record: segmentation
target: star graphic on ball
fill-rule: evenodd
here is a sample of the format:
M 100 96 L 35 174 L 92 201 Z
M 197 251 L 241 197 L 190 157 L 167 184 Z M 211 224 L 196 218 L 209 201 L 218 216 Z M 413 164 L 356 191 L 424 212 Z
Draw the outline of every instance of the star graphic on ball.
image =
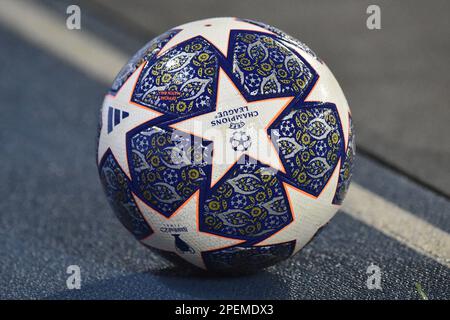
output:
M 216 105 L 215 111 L 204 114 L 171 124 L 173 128 L 213 142 L 213 153 L 211 162 L 212 168 L 211 186 L 215 185 L 233 165 L 245 155 L 252 159 L 268 165 L 274 169 L 285 172 L 277 151 L 266 130 L 271 124 L 293 99 L 293 97 L 288 97 L 264 99 L 250 102 L 245 99 L 239 90 L 223 69 L 219 70 L 219 75 Z M 254 136 L 258 143 L 245 143 L 240 147 L 229 140 L 233 140 L 233 131 L 229 129 L 230 120 L 229 114 L 239 115 L 246 114 L 245 133 L 249 138 Z M 244 139 L 241 133 L 238 139 Z

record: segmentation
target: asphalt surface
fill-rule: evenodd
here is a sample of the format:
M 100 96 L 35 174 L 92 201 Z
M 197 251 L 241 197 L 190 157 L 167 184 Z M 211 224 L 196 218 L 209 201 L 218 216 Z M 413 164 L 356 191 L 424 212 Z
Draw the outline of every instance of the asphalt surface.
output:
M 450 269 L 410 249 L 403 244 L 352 218 L 341 211 L 314 241 L 296 256 L 276 266 L 251 276 L 230 278 L 213 277 L 188 268 L 173 265 L 142 246 L 122 227 L 107 204 L 98 178 L 95 160 L 95 140 L 98 110 L 108 85 L 97 82 L 66 63 L 31 45 L 4 28 L 0 28 L 2 47 L 0 54 L 1 75 L 0 80 L 0 153 L 2 157 L 2 168 L 0 172 L 0 250 L 2 262 L 0 266 L 0 298 L 34 298 L 189 299 L 240 299 L 420 299 L 415 283 L 420 284 L 430 299 L 450 299 Z M 444 231 L 450 231 L 450 201 L 363 156 L 358 156 L 354 180 L 364 187 L 393 202 Z M 82 290 L 68 290 L 66 286 L 66 267 L 74 264 L 81 267 Z M 379 265 L 382 273 L 381 290 L 370 290 L 366 287 L 367 267 L 372 263 Z

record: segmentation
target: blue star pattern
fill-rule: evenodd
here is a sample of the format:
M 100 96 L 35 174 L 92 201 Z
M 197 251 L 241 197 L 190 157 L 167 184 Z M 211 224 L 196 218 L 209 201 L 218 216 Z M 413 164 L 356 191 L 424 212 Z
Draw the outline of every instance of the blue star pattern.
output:
M 167 217 L 174 213 L 200 186 L 206 179 L 205 169 L 208 157 L 208 150 L 201 141 L 193 141 L 190 135 L 171 129 L 152 126 L 138 131 L 130 139 L 130 153 L 129 158 L 131 162 L 130 170 L 132 179 L 141 198 L 153 208 Z
M 340 121 L 336 108 L 333 104 L 311 103 L 305 103 L 299 108 L 292 108 L 286 112 L 272 127 L 271 133 L 274 138 L 274 142 L 279 151 L 280 158 L 288 174 L 287 179 L 295 186 L 304 191 L 314 196 L 318 196 L 328 181 L 339 159 L 343 145 L 343 141 Z
M 310 89 L 316 80 L 316 75 L 314 70 L 298 55 L 282 44 L 274 38 L 267 35 L 255 33 L 246 33 L 242 32 L 235 35 L 232 49 L 233 55 L 233 74 L 237 81 L 249 98 L 261 98 L 303 95 Z
M 276 245 L 247 247 L 241 246 L 236 246 L 202 253 L 203 260 L 208 269 L 214 270 L 218 272 L 228 272 L 232 271 L 237 272 L 251 272 L 259 269 L 264 268 L 286 259 L 292 255 L 295 245 L 295 241 L 281 243 Z
M 134 71 L 143 63 L 152 60 L 158 53 L 162 48 L 177 32 L 175 31 L 168 31 L 157 37 L 153 39 L 149 42 L 136 53 L 133 56 L 121 69 L 113 82 L 111 89 L 112 92 L 117 92 Z
M 172 115 L 192 115 L 202 113 L 207 111 L 211 111 L 215 104 L 215 100 L 218 69 L 218 59 L 214 50 L 208 42 L 201 37 L 197 37 L 182 44 L 170 50 L 151 64 L 146 65 L 141 74 L 137 85 L 133 94 L 132 101 L 148 106 L 158 111 Z
M 352 174 L 356 152 L 355 135 L 352 118 L 349 114 L 349 131 L 348 144 L 346 152 L 342 161 L 343 161 L 341 165 L 336 193 L 333 200 L 333 204 L 342 204 L 349 187 L 352 176 Z
M 228 176 L 217 183 L 204 205 L 203 211 L 200 215 L 200 230 L 228 237 L 253 241 L 260 240 L 267 237 L 291 222 L 292 218 L 284 190 L 274 170 L 253 161 L 247 160 L 243 165 L 239 162 L 228 172 Z
M 121 222 L 136 238 L 140 240 L 152 234 L 153 232 L 141 214 L 134 200 L 129 186 L 129 182 L 126 176 L 118 165 L 111 152 L 108 152 L 103 159 L 99 166 L 100 179 L 110 204 L 113 208 L 116 215 Z

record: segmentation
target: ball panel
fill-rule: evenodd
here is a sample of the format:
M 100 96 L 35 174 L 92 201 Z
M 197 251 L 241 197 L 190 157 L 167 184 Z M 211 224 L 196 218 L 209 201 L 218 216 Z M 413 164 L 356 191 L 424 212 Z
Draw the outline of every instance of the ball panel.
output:
M 292 222 L 292 217 L 284 190 L 274 170 L 254 161 L 246 160 L 246 162 L 240 161 L 228 171 L 227 175 L 215 185 L 206 199 L 200 215 L 200 230 L 228 237 L 256 242 L 260 241 Z
M 213 270 L 219 272 L 250 272 L 273 265 L 287 258 L 292 255 L 295 245 L 295 241 L 293 241 L 275 245 L 265 246 L 256 246 L 250 247 L 236 246 L 228 248 L 201 253 L 208 270 Z
M 129 145 L 131 165 L 130 169 L 133 183 L 136 189 L 136 193 L 150 206 L 162 214 L 168 217 L 172 214 L 207 180 L 206 167 L 208 163 L 208 150 L 206 145 L 197 139 L 193 139 L 191 135 L 168 128 L 161 128 L 154 126 L 147 127 L 143 126 L 130 136 Z
M 288 174 L 286 179 L 294 186 L 314 196 L 318 196 L 326 185 L 338 162 L 344 148 L 344 143 L 340 120 L 335 106 L 331 104 L 310 103 L 306 103 L 299 106 L 294 106 L 286 111 L 283 116 L 278 119 L 271 128 L 271 133 L 274 138 L 274 142 L 279 151 L 280 158 Z
M 103 159 L 99 166 L 100 177 L 104 190 L 116 216 L 127 229 L 139 240 L 151 235 L 153 232 L 142 216 L 132 196 L 127 177 L 123 172 L 111 152 L 108 152 Z
M 216 89 L 219 64 L 216 52 L 211 45 L 200 36 L 182 43 L 174 47 L 151 63 L 145 66 L 139 78 L 138 83 L 133 93 L 132 100 L 133 101 L 169 115 L 180 115 L 184 116 L 197 114 L 213 110 L 215 103 Z
M 315 71 L 299 56 L 271 36 L 256 33 L 244 32 L 239 32 L 232 37 L 233 67 L 233 74 L 236 82 L 240 84 L 242 91 L 250 98 L 260 98 L 292 96 L 303 96 L 314 84 L 316 77 Z

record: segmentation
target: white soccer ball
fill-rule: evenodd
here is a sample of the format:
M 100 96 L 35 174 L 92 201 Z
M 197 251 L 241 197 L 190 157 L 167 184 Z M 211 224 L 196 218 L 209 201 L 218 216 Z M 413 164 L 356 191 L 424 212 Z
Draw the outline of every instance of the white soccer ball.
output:
M 234 18 L 215 18 L 188 23 L 174 28 L 152 40 L 136 53 L 118 75 L 102 105 L 98 147 L 98 162 L 99 172 L 107 197 L 120 221 L 141 243 L 168 256 L 178 257 L 200 268 L 222 272 L 255 270 L 272 265 L 293 255 L 309 242 L 317 231 L 331 219 L 341 205 L 350 182 L 355 150 L 354 134 L 349 107 L 340 86 L 326 65 L 306 45 L 275 28 L 258 22 Z

